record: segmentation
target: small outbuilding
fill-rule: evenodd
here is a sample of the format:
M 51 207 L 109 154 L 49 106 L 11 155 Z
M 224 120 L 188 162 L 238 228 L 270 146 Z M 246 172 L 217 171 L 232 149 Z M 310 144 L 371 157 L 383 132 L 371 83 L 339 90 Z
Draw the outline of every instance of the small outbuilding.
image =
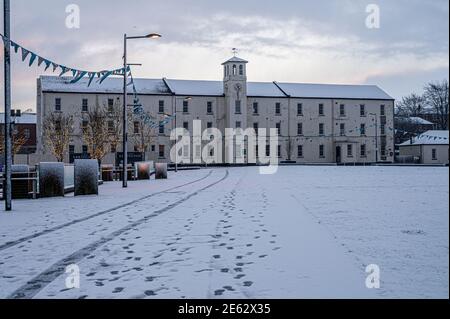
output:
M 400 156 L 412 156 L 419 159 L 420 164 L 449 164 L 449 131 L 439 130 L 430 130 L 414 138 L 399 145 Z

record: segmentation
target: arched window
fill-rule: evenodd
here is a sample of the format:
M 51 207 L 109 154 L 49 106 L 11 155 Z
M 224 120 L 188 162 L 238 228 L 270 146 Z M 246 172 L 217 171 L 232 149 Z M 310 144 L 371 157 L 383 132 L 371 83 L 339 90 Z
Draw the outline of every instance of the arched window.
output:
M 227 68 L 228 67 L 224 66 L 224 77 L 227 76 L 227 71 L 226 73 Z
M 236 75 L 237 73 L 237 69 L 236 65 L 233 65 L 233 73 L 231 74 Z
M 240 65 L 239 68 L 239 75 L 243 76 L 244 74 L 244 70 L 243 65 Z

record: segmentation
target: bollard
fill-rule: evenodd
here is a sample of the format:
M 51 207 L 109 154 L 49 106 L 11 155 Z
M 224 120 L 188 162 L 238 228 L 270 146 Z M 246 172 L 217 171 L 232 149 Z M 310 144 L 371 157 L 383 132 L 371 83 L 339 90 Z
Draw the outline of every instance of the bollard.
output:
M 155 178 L 158 179 L 167 179 L 168 177 L 168 167 L 167 163 L 159 163 L 155 164 Z
M 151 175 L 151 172 L 153 168 L 154 164 L 154 162 L 136 162 L 135 165 L 135 175 L 137 180 L 149 180 Z

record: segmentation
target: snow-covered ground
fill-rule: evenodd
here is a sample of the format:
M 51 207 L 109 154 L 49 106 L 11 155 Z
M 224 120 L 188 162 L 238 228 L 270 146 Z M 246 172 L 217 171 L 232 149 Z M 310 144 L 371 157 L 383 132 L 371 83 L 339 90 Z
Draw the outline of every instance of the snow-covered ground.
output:
M 128 190 L 122 190 L 119 183 L 107 183 L 100 187 L 100 196 L 74 197 L 15 201 L 13 214 L 0 212 L 0 298 L 346 298 L 433 298 L 449 298 L 449 197 L 448 168 L 404 167 L 280 167 L 276 175 L 259 175 L 257 168 L 204 169 L 169 174 L 169 180 L 130 182 Z M 367 289 L 365 267 L 373 263 L 380 267 L 381 289 Z M 81 272 L 79 289 L 66 289 L 66 266 L 76 264 Z

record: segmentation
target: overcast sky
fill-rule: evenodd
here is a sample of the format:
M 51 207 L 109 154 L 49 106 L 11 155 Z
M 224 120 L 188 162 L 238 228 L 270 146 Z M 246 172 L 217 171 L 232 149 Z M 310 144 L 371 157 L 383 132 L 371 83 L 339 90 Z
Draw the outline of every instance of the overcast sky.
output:
M 225 1 L 207 0 L 70 0 L 12 0 L 12 40 L 47 58 L 70 67 L 93 70 L 101 70 L 120 67 L 122 54 L 122 39 L 124 31 L 133 36 L 151 32 L 160 32 L 164 37 L 159 40 L 143 40 L 130 42 L 129 51 L 130 62 L 143 63 L 134 72 L 135 77 L 220 80 L 223 74 L 220 64 L 231 56 L 231 48 L 239 48 L 239 56 L 249 61 L 248 70 L 249 81 L 275 81 L 318 83 L 376 84 L 397 99 L 412 92 L 420 93 L 427 81 L 448 79 L 449 65 L 449 0 L 311 0 L 229 0 Z M 36 79 L 44 70 L 35 65 L 31 68 L 21 61 L 19 55 L 13 55 L 13 104 L 16 109 L 36 108 Z M 66 6 L 70 4 L 78 4 L 81 15 L 80 29 L 66 28 Z M 366 6 L 373 3 L 380 7 L 380 29 L 366 28 Z M 0 71 L 3 94 L 3 66 Z M 3 95 L 0 103 L 3 110 Z

